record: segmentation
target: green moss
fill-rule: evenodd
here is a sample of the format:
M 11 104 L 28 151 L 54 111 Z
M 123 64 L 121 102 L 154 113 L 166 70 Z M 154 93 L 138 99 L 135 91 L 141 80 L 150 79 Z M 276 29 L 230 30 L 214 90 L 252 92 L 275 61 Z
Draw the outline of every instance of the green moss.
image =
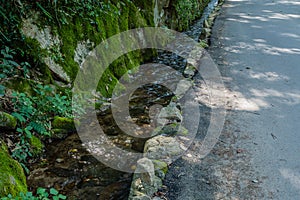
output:
M 22 168 L 18 162 L 14 160 L 9 156 L 7 148 L 3 141 L 0 140 L 0 158 L 1 162 L 0 169 L 0 197 L 3 197 L 8 195 L 9 193 L 13 196 L 17 195 L 21 192 L 27 192 L 26 178 Z
M 15 129 L 17 124 L 17 120 L 14 117 L 7 113 L 3 112 L 0 111 L 0 128 L 3 129 Z
M 189 131 L 183 126 L 180 126 L 178 133 L 180 135 L 188 135 Z
M 33 151 L 31 151 L 34 156 L 38 156 L 41 155 L 41 154 L 43 151 L 44 146 L 40 139 L 35 136 L 32 136 L 30 139 L 30 143 L 32 150 Z
M 74 120 L 68 118 L 55 116 L 53 121 L 52 124 L 52 128 L 55 129 L 64 129 L 72 131 L 72 130 L 76 130 L 75 126 L 75 123 L 78 123 L 80 122 L 76 121 L 75 122 L 74 124 Z
M 96 46 L 105 39 L 124 31 L 134 28 L 150 26 L 154 26 L 153 18 L 153 10 L 155 5 L 155 1 L 144 1 L 138 0 L 126 1 L 111 0 L 103 2 L 102 6 L 97 6 L 88 2 L 84 3 L 76 1 L 66 1 L 58 2 L 58 5 L 70 5 L 60 7 L 62 12 L 56 13 L 57 9 L 53 8 L 51 3 L 43 2 L 42 6 L 46 8 L 51 16 L 45 16 L 45 13 L 40 12 L 40 16 L 34 17 L 42 19 L 36 24 L 41 28 L 47 26 L 51 26 L 52 34 L 56 34 L 61 41 L 59 48 L 54 47 L 49 50 L 43 50 L 36 39 L 25 38 L 26 54 L 31 59 L 30 63 L 34 63 L 34 70 L 40 72 L 44 83 L 53 83 L 54 76 L 46 65 L 42 61 L 41 57 L 48 57 L 55 58 L 55 62 L 61 66 L 70 78 L 72 83 L 76 77 L 79 68 L 78 63 L 74 61 L 75 50 L 79 42 L 89 40 Z M 131 52 L 118 60 L 110 66 L 110 70 L 106 71 L 107 74 L 100 80 L 98 90 L 102 92 L 104 96 L 109 96 L 115 83 L 127 70 L 138 66 L 139 64 L 153 55 L 154 51 L 151 50 L 141 56 L 142 51 L 137 51 Z M 201 12 L 210 0 L 174 0 L 169 3 L 170 8 L 164 8 L 166 14 L 170 20 L 169 24 L 176 24 L 175 28 L 182 30 L 186 28 L 191 22 L 201 15 Z M 59 19 L 55 20 L 54 14 L 59 14 Z M 31 8 L 34 10 L 35 6 Z
M 74 60 L 75 48 L 76 50 L 77 42 L 79 41 L 76 36 L 80 37 L 80 32 L 76 32 L 81 30 L 80 24 L 76 23 L 74 24 L 70 24 L 62 26 L 59 30 L 59 34 L 61 37 L 62 41 L 61 50 L 64 60 L 57 63 L 62 66 L 64 70 L 71 79 L 72 80 L 74 80 L 76 76 L 79 67 L 77 63 Z M 80 26 L 77 28 L 75 27 Z
M 210 1 L 211 0 L 176 0 L 174 1 L 173 1 L 170 7 L 167 11 L 169 15 L 168 19 L 166 19 L 166 25 L 170 28 L 175 29 L 181 31 L 185 30 L 198 18 L 202 15 L 203 11 Z
M 6 88 L 12 89 L 12 90 L 24 93 L 32 94 L 34 92 L 33 90 L 33 86 L 36 85 L 36 82 L 29 79 L 22 78 L 20 77 L 15 77 L 17 78 L 13 78 L 9 79 L 2 84 L 4 84 Z
M 152 163 L 153 161 L 155 171 L 160 170 L 165 174 L 166 174 L 168 170 L 168 166 L 167 163 L 159 160 L 152 160 Z
M 40 59 L 41 56 L 54 58 L 55 62 L 61 66 L 71 80 L 71 84 L 75 79 L 79 68 L 78 63 L 74 61 L 75 51 L 79 42 L 89 40 L 94 43 L 95 46 L 99 45 L 103 40 L 121 32 L 134 28 L 147 26 L 153 24 L 152 8 L 150 9 L 153 3 L 143 3 L 146 9 L 143 11 L 131 1 L 121 1 L 113 0 L 113 1 L 106 3 L 110 5 L 106 8 L 100 6 L 95 8 L 93 11 L 94 14 L 86 13 L 86 16 L 79 12 L 79 15 L 70 15 L 65 18 L 66 23 L 51 23 L 48 21 L 39 22 L 43 27 L 50 26 L 53 34 L 57 35 L 61 42 L 59 48 L 51 47 L 49 51 L 43 50 L 41 49 L 37 40 L 29 38 L 25 40 L 30 47 L 29 54 L 36 60 Z M 140 50 L 138 50 L 127 54 L 116 60 L 109 68 L 101 78 L 97 88 L 104 96 L 109 97 L 118 79 L 129 69 L 139 66 L 140 63 L 144 61 Z M 38 65 L 41 66 L 42 74 L 46 74 L 44 78 L 52 83 L 54 82 L 52 78 L 54 77 L 49 69 L 42 62 Z M 114 44 L 110 44 L 110 48 L 114 48 Z M 150 57 L 150 54 L 146 53 L 146 57 Z M 95 74 L 92 71 L 87 73 Z M 58 55 L 59 59 L 56 59 Z
M 52 134 L 51 138 L 56 139 L 63 139 L 67 137 L 70 131 L 66 129 L 52 129 L 53 135 Z
M 149 26 L 154 26 L 154 21 L 153 23 L 154 16 L 153 9 L 154 11 L 155 1 L 148 1 L 136 0 L 132 0 L 131 5 L 131 9 L 138 7 L 140 10 L 140 14 L 145 21 Z
M 128 19 L 128 23 L 129 29 L 138 28 L 143 27 L 152 26 L 154 25 L 152 21 L 153 21 L 153 18 L 146 20 L 139 11 L 139 9 L 132 3 L 128 5 L 130 10 L 130 16 L 132 16 Z M 151 11 L 152 13 L 152 10 Z
M 34 63 L 34 70 L 38 71 L 38 77 L 35 77 L 41 79 L 46 84 L 48 84 L 52 82 L 53 80 L 50 69 L 48 68 L 46 64 L 44 64 L 41 58 L 45 57 L 50 54 L 47 52 L 48 51 L 41 48 L 39 43 L 36 39 L 30 38 L 25 38 L 25 52 L 30 59 L 29 62 Z
M 123 7 L 119 10 L 121 11 L 120 13 L 120 17 L 118 19 L 119 27 L 120 31 L 126 31 L 128 28 L 128 18 L 130 17 L 129 14 L 129 10 L 127 6 L 121 6 Z
M 61 51 L 64 56 L 64 61 L 59 63 L 70 77 L 73 82 L 75 78 L 79 68 L 78 63 L 75 62 L 74 59 L 75 52 L 78 42 L 89 39 L 91 41 L 96 45 L 100 44 L 103 40 L 103 39 L 111 36 L 116 34 L 120 32 L 118 24 L 119 24 L 117 16 L 110 13 L 102 13 L 100 16 L 94 19 L 93 26 L 90 21 L 88 21 L 84 18 L 78 17 L 74 19 L 68 24 L 63 26 L 59 29 L 57 28 L 58 35 L 61 37 L 62 41 Z
M 99 91 L 103 96 L 107 97 L 111 97 L 112 93 L 113 93 L 113 89 L 118 82 L 118 80 L 113 74 L 109 68 L 107 68 L 104 72 L 101 78 L 97 87 L 97 91 Z
M 106 37 L 108 38 L 116 34 L 120 33 L 119 26 L 118 18 L 116 16 L 112 15 L 106 14 L 103 19 L 104 24 L 104 28 L 106 31 Z
M 136 51 L 132 51 L 127 54 L 125 58 L 126 64 L 126 66 L 128 70 L 136 68 L 143 62 L 145 61 L 145 57 L 142 56 L 143 49 L 142 51 L 140 50 L 134 50 Z M 152 53 L 151 55 L 153 55 Z

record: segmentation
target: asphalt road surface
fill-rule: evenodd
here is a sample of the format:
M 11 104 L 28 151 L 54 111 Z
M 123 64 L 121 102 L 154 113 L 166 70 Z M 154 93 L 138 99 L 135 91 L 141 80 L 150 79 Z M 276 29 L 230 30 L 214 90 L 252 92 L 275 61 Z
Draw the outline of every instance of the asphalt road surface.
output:
M 212 152 L 199 162 L 192 162 L 188 155 L 178 160 L 172 165 L 165 182 L 168 189 L 167 195 L 168 199 L 196 200 L 201 199 L 269 199 L 292 200 L 300 199 L 300 0 L 226 0 L 220 13 L 215 23 L 211 40 L 212 44 L 209 52 L 218 65 L 227 88 L 226 95 L 228 101 L 227 108 L 228 112 L 222 134 Z

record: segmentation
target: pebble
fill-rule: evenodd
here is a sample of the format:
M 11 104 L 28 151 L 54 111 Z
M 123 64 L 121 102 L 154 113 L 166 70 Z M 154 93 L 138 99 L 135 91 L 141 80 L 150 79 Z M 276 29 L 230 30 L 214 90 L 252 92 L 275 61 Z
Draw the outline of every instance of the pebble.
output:
M 252 180 L 253 183 L 257 183 L 260 182 L 256 179 Z
M 65 161 L 63 160 L 65 159 L 60 158 L 56 159 L 56 161 L 57 163 L 61 163 Z
M 187 157 L 191 158 L 192 156 L 192 154 L 187 154 Z

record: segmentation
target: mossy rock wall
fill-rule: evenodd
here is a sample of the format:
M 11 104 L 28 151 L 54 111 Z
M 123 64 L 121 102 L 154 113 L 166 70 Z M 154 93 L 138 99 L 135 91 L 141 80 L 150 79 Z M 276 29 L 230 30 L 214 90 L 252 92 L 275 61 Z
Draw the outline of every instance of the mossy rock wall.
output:
M 0 159 L 1 163 L 0 168 L 0 197 L 2 197 L 6 196 L 10 193 L 13 197 L 17 195 L 21 192 L 25 193 L 27 192 L 27 188 L 25 175 L 22 168 L 18 162 L 12 159 L 8 153 L 7 147 L 6 146 L 3 141 L 0 140 Z
M 182 31 L 187 29 L 196 19 L 200 17 L 203 11 L 210 1 L 211 0 L 151 0 L 149 1 L 133 0 L 134 4 L 138 6 L 141 10 L 142 15 L 147 19 L 151 19 L 151 24 L 157 26 L 165 26 L 171 29 L 176 30 Z
M 195 19 L 201 15 L 202 11 L 210 0 L 153 0 L 149 1 L 135 0 L 113 0 L 103 2 L 103 6 L 96 7 L 89 11 L 80 12 L 79 8 L 76 7 L 78 14 L 71 14 L 65 15 L 63 19 L 54 20 L 59 9 L 48 10 L 45 3 L 30 11 L 27 17 L 23 19 L 21 27 L 22 31 L 25 36 L 25 42 L 32 47 L 29 53 L 35 59 L 41 59 L 38 68 L 44 74 L 43 79 L 48 83 L 64 85 L 71 87 L 81 65 L 89 52 L 107 38 L 124 31 L 135 28 L 151 26 L 167 26 L 172 29 L 183 30 L 187 28 Z M 128 70 L 136 67 L 153 55 L 155 54 L 154 50 L 149 51 L 145 54 L 138 50 L 129 53 L 121 57 L 111 64 L 99 81 L 98 90 L 103 95 L 109 97 L 112 93 L 114 87 L 120 77 Z M 76 9 L 69 6 L 69 10 Z M 75 1 L 73 6 L 78 6 Z
M 46 64 L 51 71 L 49 80 L 57 80 L 66 84 L 73 83 L 80 66 L 89 52 L 104 40 L 109 37 L 119 33 L 130 29 L 149 26 L 149 21 L 144 18 L 138 8 L 130 1 L 112 1 L 109 5 L 109 10 L 105 11 L 99 7 L 98 10 L 94 10 L 95 14 L 94 17 L 87 17 L 79 15 L 68 18 L 66 24 L 55 24 L 44 20 L 41 13 L 33 11 L 27 18 L 23 20 L 22 30 L 26 38 L 37 52 L 43 52 L 42 62 Z M 140 51 L 133 51 L 121 57 L 112 64 L 106 71 L 99 82 L 98 90 L 105 96 L 109 96 L 112 92 L 114 86 L 119 78 L 128 70 L 138 66 L 144 59 Z M 31 56 L 35 57 L 34 51 Z
M 165 15 L 164 22 L 169 28 L 174 29 L 181 31 L 185 30 L 197 19 L 202 15 L 203 11 L 210 1 L 211 0 L 175 0 L 170 3 L 168 7 L 165 8 Z

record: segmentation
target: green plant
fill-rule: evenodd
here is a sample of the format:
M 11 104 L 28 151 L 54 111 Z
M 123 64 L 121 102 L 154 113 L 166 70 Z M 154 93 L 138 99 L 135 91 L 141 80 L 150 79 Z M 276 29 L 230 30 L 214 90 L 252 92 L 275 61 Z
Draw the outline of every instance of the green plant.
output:
M 175 8 L 178 20 L 178 27 L 180 31 L 184 30 L 198 17 L 202 14 L 201 12 L 210 1 L 208 0 L 177 0 L 175 4 Z
M 45 136 L 51 136 L 51 121 L 55 115 L 64 117 L 73 118 L 73 112 L 79 115 L 83 112 L 81 108 L 76 106 L 76 109 L 72 109 L 70 93 L 68 91 L 65 95 L 59 94 L 54 94 L 54 91 L 52 87 L 48 85 L 37 85 L 34 89 L 36 96 L 31 96 L 25 93 L 21 93 L 15 92 L 13 94 L 14 112 L 11 114 L 16 117 L 20 123 L 20 127 L 24 128 L 28 127 L 40 135 Z
M 30 145 L 26 138 L 24 136 L 20 136 L 20 141 L 16 144 L 14 149 L 12 151 L 12 157 L 18 161 L 23 168 L 27 174 L 29 174 L 29 170 L 26 166 L 25 163 L 27 163 L 27 159 L 32 156 L 31 149 Z
M 0 52 L 1 53 L 0 62 L 0 68 L 2 72 L 1 73 L 6 76 L 13 76 L 21 74 L 23 74 L 23 76 L 29 78 L 28 74 L 29 72 L 28 67 L 29 69 L 30 65 L 28 62 L 21 62 L 20 64 L 14 61 L 14 57 L 17 53 L 16 54 L 16 50 L 12 49 L 7 46 L 3 46 Z M 19 73 L 22 71 L 24 73 Z
M 60 27 L 62 23 L 63 24 L 68 24 L 68 20 L 76 15 L 88 21 L 92 24 L 97 25 L 97 21 L 92 20 L 104 14 L 112 13 L 116 15 L 120 15 L 120 11 L 108 1 L 88 0 L 82 0 L 62 1 L 54 0 L 52 1 L 42 1 L 34 3 L 28 1 L 27 4 L 31 6 L 31 8 L 41 12 L 45 20 L 52 23 L 57 23 Z
M 4 85 L 0 84 L 0 97 L 5 95 L 5 93 L 6 87 Z M 0 75 L 0 79 L 4 78 L 3 77 L 1 73 Z
M 20 65 L 14 61 L 13 60 L 13 55 L 17 54 L 16 53 L 15 51 L 6 46 L 2 49 L 1 48 L 1 53 L 0 51 L 2 58 L 0 60 L 1 63 L 0 66 L 2 73 L 8 76 L 11 75 L 15 75 L 15 68 L 18 68 Z
M 15 61 L 14 56 L 16 55 L 16 51 L 13 49 L 11 49 L 7 46 L 3 46 L 0 51 L 0 96 L 2 96 L 6 93 L 5 92 L 6 87 L 2 84 L 2 81 L 9 77 L 21 75 L 27 78 L 29 78 L 29 72 L 28 67 L 29 69 L 30 65 L 28 62 L 21 62 L 20 64 Z
M 181 25 L 183 28 L 184 29 L 188 27 L 189 23 L 192 19 L 194 14 L 193 9 L 196 8 L 196 0 L 179 0 L 176 7 L 176 11 L 179 17 Z
M 208 42 L 204 40 L 200 40 L 199 43 L 202 48 L 207 48 L 210 46 L 206 43 Z
M 30 157 L 32 157 L 33 148 L 31 148 L 30 143 L 33 135 L 36 135 L 38 137 L 42 137 L 51 136 L 51 123 L 55 115 L 70 118 L 74 118 L 73 113 L 79 115 L 83 113 L 82 109 L 79 105 L 72 108 L 71 101 L 70 92 L 66 92 L 64 95 L 60 94 L 55 94 L 53 88 L 48 85 L 37 85 L 34 89 L 36 95 L 32 96 L 25 93 L 21 93 L 15 92 L 12 95 L 12 100 L 14 107 L 14 112 L 11 114 L 17 119 L 18 123 L 17 127 L 18 136 L 18 140 L 16 143 L 15 148 L 12 149 L 12 155 L 15 159 L 19 161 L 26 171 L 28 171 L 25 165 Z
M 43 188 L 38 188 L 37 190 L 37 194 L 35 195 L 34 196 L 32 192 L 29 192 L 25 193 L 21 192 L 18 196 L 14 197 L 10 194 L 6 197 L 2 197 L 1 200 L 61 200 L 59 199 L 63 200 L 68 198 L 64 195 L 60 194 L 59 193 L 56 189 L 52 188 L 51 188 L 48 193 L 47 189 Z

